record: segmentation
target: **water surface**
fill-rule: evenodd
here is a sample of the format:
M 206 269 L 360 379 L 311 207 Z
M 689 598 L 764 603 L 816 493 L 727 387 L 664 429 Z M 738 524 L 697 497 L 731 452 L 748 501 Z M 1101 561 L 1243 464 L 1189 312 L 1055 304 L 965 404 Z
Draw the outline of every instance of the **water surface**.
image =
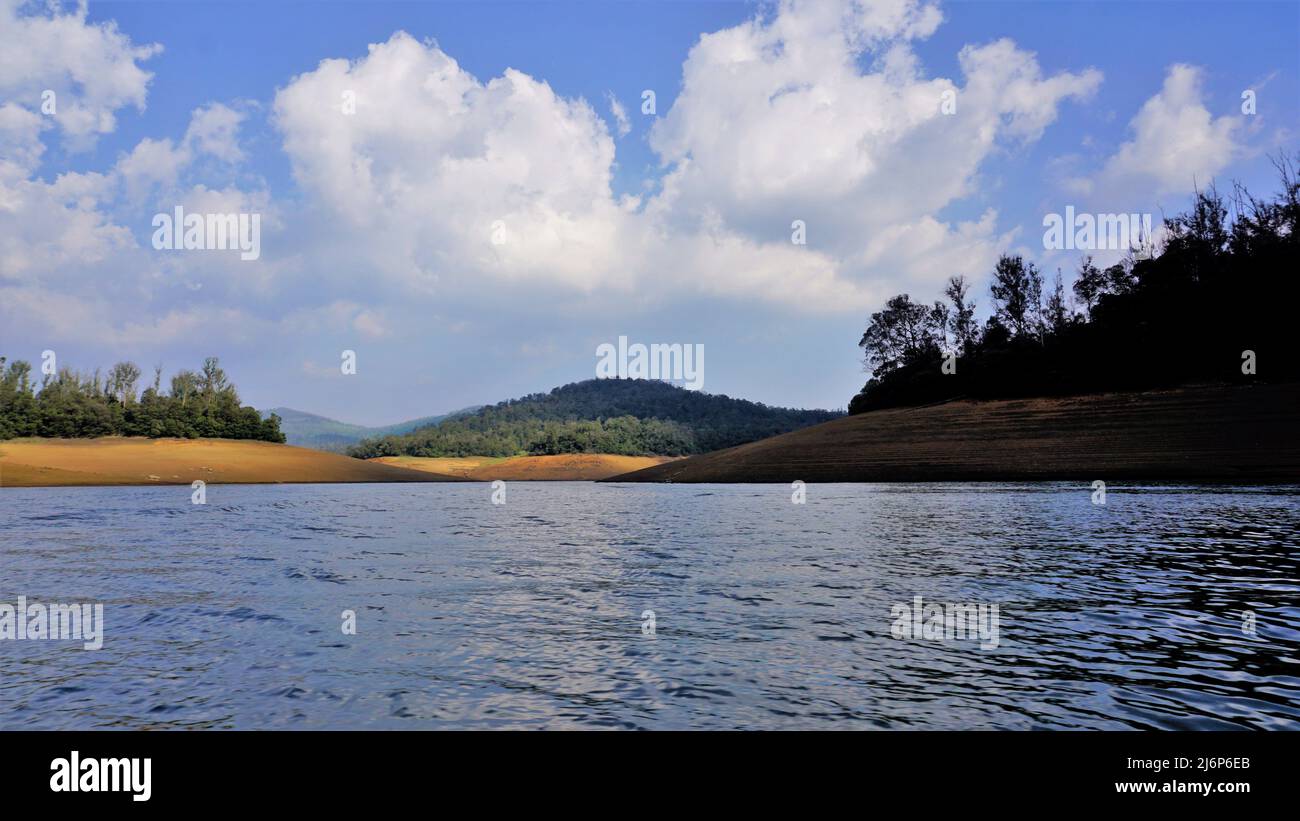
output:
M 103 602 L 107 634 L 101 651 L 83 651 L 79 642 L 0 641 L 0 728 L 804 728 L 823 729 L 1300 728 L 1300 488 L 1110 487 L 1105 506 L 1093 505 L 1091 487 L 1071 484 L 809 485 L 806 505 L 794 505 L 788 486 L 509 483 L 505 505 L 494 505 L 486 484 L 208 486 L 206 506 L 191 505 L 189 487 L 0 489 L 0 600 Z M 892 637 L 891 608 L 918 595 L 927 601 L 998 604 L 1000 645 Z M 343 610 L 356 612 L 357 635 L 342 633 Z M 644 610 L 655 611 L 655 635 L 643 634 Z

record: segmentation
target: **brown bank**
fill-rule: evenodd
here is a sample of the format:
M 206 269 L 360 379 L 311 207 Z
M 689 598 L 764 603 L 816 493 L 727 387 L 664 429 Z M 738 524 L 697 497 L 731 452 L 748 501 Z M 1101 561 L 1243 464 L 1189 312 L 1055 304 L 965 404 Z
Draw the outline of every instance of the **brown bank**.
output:
M 369 461 L 417 470 L 429 471 L 472 481 L 586 481 L 603 479 L 671 461 L 676 457 L 653 456 L 629 456 L 609 454 L 566 454 L 562 455 L 507 457 L 378 457 Z
M 157 439 L 110 437 L 95 439 L 24 439 L 0 441 L 0 487 L 191 484 L 195 479 L 211 483 L 346 483 L 455 481 L 450 477 L 354 459 L 346 456 L 273 443 L 242 440 L 206 439 Z
M 879 410 L 841 419 L 764 440 L 615 477 L 607 481 L 709 483 L 812 482 L 1122 480 L 1300 483 L 1300 384 L 1239 387 L 1202 386 L 1150 392 L 1020 400 L 954 401 L 926 407 Z

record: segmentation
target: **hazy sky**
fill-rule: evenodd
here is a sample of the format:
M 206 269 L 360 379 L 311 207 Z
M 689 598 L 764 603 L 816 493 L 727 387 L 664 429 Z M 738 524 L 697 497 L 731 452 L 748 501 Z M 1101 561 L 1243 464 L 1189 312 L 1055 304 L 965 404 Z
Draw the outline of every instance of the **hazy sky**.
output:
M 971 276 L 981 308 L 987 308 L 987 276 L 999 252 L 1014 250 L 1068 276 L 1080 254 L 1043 250 L 1043 215 L 1057 211 L 1172 213 L 1184 207 L 1193 182 L 1241 180 L 1263 194 L 1274 190 L 1268 154 L 1300 148 L 1300 6 L 1294 3 L 692 2 L 598 3 L 99 3 L 59 8 L 0 0 L 0 354 L 36 362 L 47 348 L 65 365 L 88 369 L 126 358 L 171 372 L 217 354 L 250 405 L 286 405 L 358 423 L 380 424 L 534 392 L 594 376 L 596 346 L 626 335 L 631 341 L 704 344 L 706 390 L 780 405 L 842 407 L 865 380 L 856 343 L 870 313 L 895 292 L 933 301 L 950 274 Z M 259 213 L 260 258 L 244 261 L 237 252 L 155 250 L 153 217 L 180 207 L 191 213 Z M 356 351 L 357 374 L 340 373 L 341 351 Z M 807 244 L 792 243 L 793 221 L 804 224 Z M 1255 113 L 1242 112 L 1243 91 L 1254 91 Z M 643 112 L 644 91 L 654 92 L 654 114 Z

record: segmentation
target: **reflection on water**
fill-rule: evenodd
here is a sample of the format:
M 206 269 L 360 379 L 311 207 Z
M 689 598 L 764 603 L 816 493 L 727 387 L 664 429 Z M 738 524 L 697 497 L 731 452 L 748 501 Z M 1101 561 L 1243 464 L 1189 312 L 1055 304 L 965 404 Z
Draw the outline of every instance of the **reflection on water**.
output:
M 1300 728 L 1300 488 L 1110 487 L 1104 507 L 1091 504 L 1091 488 L 1082 484 L 809 485 L 806 505 L 792 505 L 788 486 L 684 486 L 511 483 L 506 506 L 492 505 L 488 485 L 209 486 L 206 506 L 190 505 L 190 488 L 0 489 L 0 600 L 104 602 L 105 648 L 87 653 L 77 642 L 0 641 L 0 728 L 1101 728 Z M 891 638 L 891 608 L 920 594 L 927 601 L 998 604 L 999 644 Z M 343 610 L 356 611 L 357 635 L 341 631 Z M 655 635 L 643 635 L 641 613 L 655 611 Z

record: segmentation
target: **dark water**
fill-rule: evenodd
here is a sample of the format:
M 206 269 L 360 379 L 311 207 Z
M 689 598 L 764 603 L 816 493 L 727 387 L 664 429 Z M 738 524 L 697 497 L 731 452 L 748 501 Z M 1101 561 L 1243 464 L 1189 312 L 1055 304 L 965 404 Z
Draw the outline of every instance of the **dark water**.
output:
M 191 505 L 189 488 L 0 489 L 0 600 L 104 602 L 106 626 L 104 649 L 86 652 L 79 642 L 0 641 L 0 728 L 1268 728 L 1300 729 L 1300 488 L 1110 487 L 1105 507 L 1092 505 L 1090 488 L 1078 485 L 811 485 L 806 506 L 793 505 L 785 486 L 678 486 L 511 483 L 504 506 L 491 505 L 489 485 L 209 486 L 206 506 Z M 1000 646 L 982 650 L 979 641 L 893 638 L 891 607 L 919 595 L 928 601 L 998 604 Z M 357 613 L 357 635 L 343 635 L 341 611 Z M 643 635 L 641 613 L 656 611 L 655 636 Z M 1255 633 L 1242 632 L 1246 610 L 1255 614 Z

